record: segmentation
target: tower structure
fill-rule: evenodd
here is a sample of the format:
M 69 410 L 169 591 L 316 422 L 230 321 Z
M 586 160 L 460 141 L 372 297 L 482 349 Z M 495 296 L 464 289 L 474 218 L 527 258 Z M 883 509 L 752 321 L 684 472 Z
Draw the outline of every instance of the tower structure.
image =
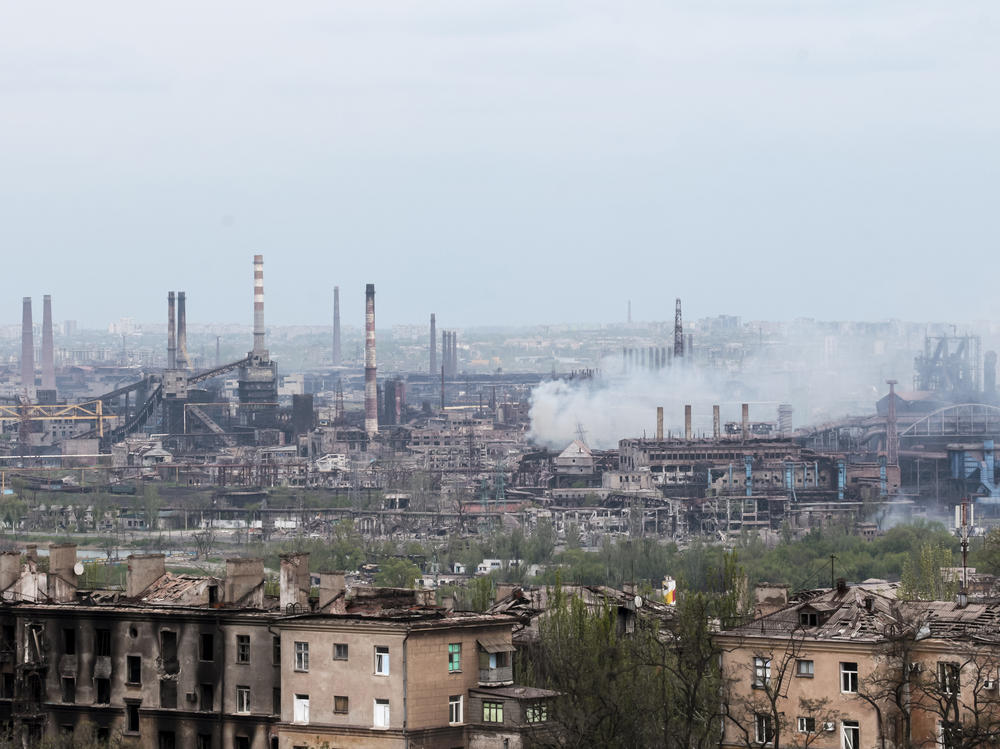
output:
M 339 286 L 334 286 L 333 332 L 332 365 L 336 367 L 342 366 L 341 326 L 340 311 L 340 301 Z
M 277 377 L 276 364 L 270 360 L 265 340 L 263 266 L 263 256 L 258 254 L 253 259 L 253 347 L 248 353 L 246 362 L 240 369 L 238 384 L 239 398 L 241 406 L 241 420 L 245 426 L 272 427 L 277 404 Z
M 365 323 L 366 330 L 365 343 L 365 430 L 370 439 L 378 433 L 378 399 L 376 379 L 375 308 L 375 284 L 366 284 L 366 300 Z
M 675 304 L 674 344 L 673 351 L 673 355 L 675 359 L 684 357 L 685 353 L 685 342 L 682 322 L 681 299 L 677 298 Z
M 32 297 L 23 297 L 22 312 L 22 341 L 21 364 L 21 388 L 29 399 L 35 399 L 35 377 L 34 354 L 32 310 Z

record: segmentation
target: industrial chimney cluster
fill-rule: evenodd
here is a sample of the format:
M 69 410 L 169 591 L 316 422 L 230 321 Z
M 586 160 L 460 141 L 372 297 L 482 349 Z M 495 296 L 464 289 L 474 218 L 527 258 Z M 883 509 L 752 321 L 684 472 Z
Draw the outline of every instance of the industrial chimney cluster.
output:
M 647 348 L 624 347 L 622 351 L 622 368 L 624 372 L 632 372 L 640 370 L 656 371 L 671 366 L 675 360 L 681 361 L 686 357 L 691 357 L 693 352 L 693 334 L 684 335 L 682 322 L 681 301 L 678 297 L 675 306 L 674 337 L 672 350 L 666 346 L 651 346 Z
M 186 326 L 186 292 L 176 292 L 170 291 L 168 295 L 168 326 L 167 369 L 174 370 L 189 370 L 191 365 L 187 349 Z
M 33 400 L 37 397 L 48 403 L 54 402 L 56 386 L 55 379 L 53 323 L 52 318 L 51 295 L 43 295 L 43 313 L 41 363 L 41 388 L 36 390 L 34 338 L 31 297 L 23 297 L 22 315 L 21 387 L 28 399 Z M 45 397 L 41 398 L 40 391 L 45 391 Z
M 457 344 L 457 331 L 442 331 L 442 363 L 444 376 L 452 378 L 456 377 L 458 373 Z

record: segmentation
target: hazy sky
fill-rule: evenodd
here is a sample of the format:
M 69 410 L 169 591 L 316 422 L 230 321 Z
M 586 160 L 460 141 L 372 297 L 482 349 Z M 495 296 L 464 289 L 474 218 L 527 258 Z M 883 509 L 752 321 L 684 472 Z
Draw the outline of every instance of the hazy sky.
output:
M 375 282 L 379 325 L 422 321 L 435 310 L 441 327 L 488 323 L 621 320 L 630 297 L 635 319 L 668 319 L 679 294 L 689 317 L 733 313 L 748 318 L 995 319 L 1000 204 L 1000 6 L 993 0 L 961 2 L 906 0 L 716 0 L 611 2 L 510 0 L 135 3 L 131 2 L 4 2 L 0 7 L 0 213 L 2 321 L 19 321 L 21 296 L 54 295 L 55 317 L 97 326 L 122 316 L 164 319 L 167 290 L 187 290 L 190 322 L 251 321 L 251 255 L 264 253 L 268 323 L 324 323 L 330 319 L 333 285 L 341 285 L 344 323 L 362 324 L 364 283 Z

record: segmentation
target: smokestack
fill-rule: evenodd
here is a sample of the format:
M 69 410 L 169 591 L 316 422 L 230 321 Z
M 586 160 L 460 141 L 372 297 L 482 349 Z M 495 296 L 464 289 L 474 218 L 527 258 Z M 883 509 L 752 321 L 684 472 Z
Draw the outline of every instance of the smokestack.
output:
M 741 421 L 742 429 L 742 439 L 744 442 L 749 440 L 749 404 L 743 402 L 742 407 L 742 417 Z
M 365 321 L 366 329 L 365 352 L 365 430 L 369 437 L 373 437 L 378 431 L 378 412 L 376 376 L 375 319 L 375 284 L 366 284 L 366 306 Z
M 35 392 L 34 353 L 32 311 L 32 302 L 31 297 L 24 297 L 22 315 L 22 344 L 21 367 L 21 386 L 26 392 L 29 399 L 33 399 Z
M 172 291 L 168 293 L 168 322 L 167 363 L 167 369 L 176 369 L 176 333 L 175 310 L 175 293 Z
M 180 369 L 188 369 L 190 365 L 187 349 L 186 338 L 186 293 L 182 291 L 177 293 L 177 339 L 176 366 Z
M 664 410 L 662 406 L 657 406 L 656 437 L 657 441 L 663 441 L 663 428 Z
M 54 350 L 53 328 L 51 302 L 51 295 L 43 295 L 43 317 L 42 340 L 42 388 L 55 391 Z
M 264 298 L 263 277 L 263 255 L 254 255 L 253 263 L 254 269 L 254 306 L 253 353 L 259 355 L 265 352 Z
M 457 352 L 457 332 L 452 330 L 451 337 L 451 357 L 450 357 L 452 369 L 451 377 L 457 377 L 458 373 Z
M 440 395 L 441 407 L 442 413 L 445 408 L 445 366 L 443 363 L 441 366 L 441 391 Z
M 720 405 L 713 405 L 713 437 L 716 441 L 720 439 L 721 430 L 720 409 Z
M 986 352 L 984 359 L 984 392 L 988 395 L 996 395 L 997 359 L 997 352 L 991 350 Z
M 684 357 L 684 339 L 682 322 L 681 299 L 677 298 L 675 304 L 674 348 L 673 352 L 674 358 Z
M 430 349 L 429 372 L 432 377 L 437 373 L 437 359 L 436 336 L 436 318 L 435 313 L 430 313 Z
M 341 331 L 339 286 L 334 286 L 333 333 L 332 366 L 336 367 L 341 366 L 342 362 Z
M 690 441 L 692 438 L 692 405 L 685 405 L 685 440 Z
M 890 466 L 898 466 L 898 438 L 896 416 L 896 408 L 894 387 L 897 381 L 892 379 L 886 381 L 889 386 L 889 394 L 887 414 L 887 464 Z

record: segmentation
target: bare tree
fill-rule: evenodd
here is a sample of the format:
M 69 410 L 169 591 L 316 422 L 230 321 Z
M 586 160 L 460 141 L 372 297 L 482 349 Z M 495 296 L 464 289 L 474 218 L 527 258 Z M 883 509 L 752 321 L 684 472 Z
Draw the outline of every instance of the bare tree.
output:
M 766 743 L 773 749 L 780 749 L 783 741 L 789 746 L 807 748 L 819 738 L 821 728 L 825 723 L 837 721 L 841 714 L 831 708 L 828 699 L 799 699 L 799 712 L 793 718 L 785 710 L 789 696 L 789 687 L 796 674 L 797 662 L 801 660 L 804 639 L 802 628 L 795 627 L 778 641 L 763 642 L 750 649 L 751 662 L 740 663 L 726 675 L 728 696 L 725 719 L 733 728 L 739 742 L 751 749 Z M 734 683 L 749 678 L 751 689 L 747 692 L 733 690 Z M 747 652 L 744 647 L 738 652 Z

